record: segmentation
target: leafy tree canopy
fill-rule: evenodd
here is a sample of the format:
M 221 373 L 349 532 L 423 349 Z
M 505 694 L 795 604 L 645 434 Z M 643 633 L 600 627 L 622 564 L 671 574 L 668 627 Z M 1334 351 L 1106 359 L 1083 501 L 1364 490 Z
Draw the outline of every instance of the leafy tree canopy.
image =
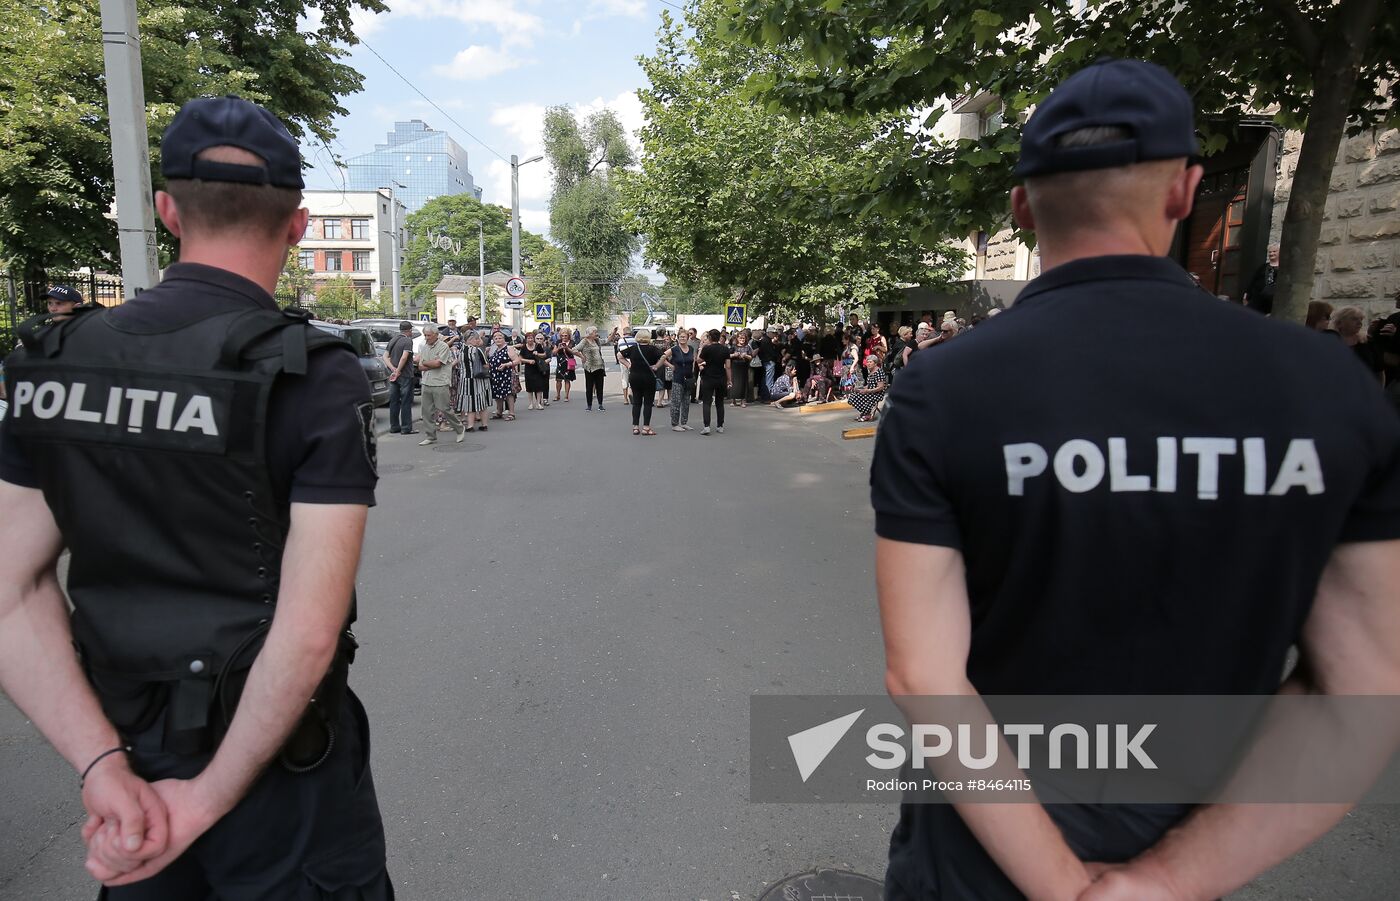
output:
M 636 162 L 624 129 L 614 112 L 606 109 L 593 114 L 582 124 L 566 106 L 547 109 L 545 121 L 545 145 L 554 180 L 550 211 L 551 236 L 563 252 L 562 266 L 570 280 L 569 313 L 579 320 L 604 323 L 612 307 L 612 286 L 629 274 L 638 241 L 623 212 L 621 186 L 628 178 L 627 168 Z
M 1195 98 L 1207 152 L 1220 150 L 1245 117 L 1268 114 L 1281 126 L 1304 129 L 1304 141 L 1284 229 L 1284 260 L 1276 311 L 1299 316 L 1310 295 L 1317 238 L 1331 170 L 1343 132 L 1400 124 L 1400 22 L 1386 0 L 1188 0 L 1144 3 L 1137 0 L 1090 0 L 1082 13 L 1071 0 L 943 0 L 937 3 L 890 3 L 879 0 L 836 0 L 816 4 L 749 0 L 724 0 L 722 30 L 760 48 L 800 50 L 803 67 L 769 67 L 748 80 L 751 93 L 765 102 L 809 114 L 828 109 L 845 114 L 894 113 L 933 124 L 940 100 L 991 93 L 1005 105 L 1004 126 L 978 138 L 940 144 L 927 128 L 894 129 L 882 141 L 889 146 L 883 163 L 870 166 L 842 197 L 843 209 L 880 208 L 920 223 L 924 238 L 1004 225 L 1022 115 L 1068 75 L 1102 55 L 1151 59 L 1176 74 Z
M 84 0 L 0 0 L 0 265 L 31 272 L 116 258 L 116 223 L 106 218 L 114 198 L 99 7 Z M 356 8 L 377 13 L 387 7 L 379 0 L 213 0 L 196 4 L 160 0 L 137 0 L 154 181 L 159 184 L 159 138 L 181 104 L 194 96 L 236 93 L 260 103 L 279 116 L 303 142 L 329 140 L 334 117 L 345 113 L 338 99 L 361 88 L 362 76 L 341 60 L 356 42 L 349 17 Z
M 406 259 L 401 271 L 401 287 L 419 306 L 430 301 L 434 290 L 444 275 L 478 276 L 480 266 L 478 222 L 484 229 L 486 273 L 511 269 L 512 241 L 508 208 L 482 203 L 469 193 L 437 196 L 407 218 L 408 241 L 405 249 Z M 528 278 L 536 274 L 549 246 L 543 237 L 521 229 L 522 275 Z M 451 247 L 441 246 L 445 237 Z
M 946 281 L 962 256 L 934 239 L 931 249 L 915 242 L 918 232 L 880 209 L 857 216 L 832 202 L 868 168 L 888 165 L 880 138 L 901 126 L 900 116 L 883 113 L 847 116 L 817 109 L 795 116 L 753 102 L 744 94 L 747 81 L 772 71 L 794 73 L 804 65 L 800 55 L 788 48 L 757 48 L 719 39 L 718 2 L 701 0 L 686 11 L 691 34 L 666 14 L 655 54 L 640 61 L 651 85 L 640 94 L 647 113 L 641 170 L 626 186 L 628 208 L 646 241 L 646 254 L 670 279 L 748 298 L 756 313 L 773 311 L 779 304 L 798 315 L 819 316 L 830 310 L 892 298 L 901 283 Z

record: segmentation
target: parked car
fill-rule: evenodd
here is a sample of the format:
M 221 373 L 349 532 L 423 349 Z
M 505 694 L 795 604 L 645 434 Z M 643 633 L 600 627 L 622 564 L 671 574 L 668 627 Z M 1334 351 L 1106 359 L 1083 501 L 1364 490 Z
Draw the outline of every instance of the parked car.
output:
M 363 369 L 370 384 L 372 400 L 375 406 L 383 406 L 389 402 L 389 372 L 382 359 L 382 352 L 378 351 L 369 329 L 352 325 L 337 324 L 320 321 L 312 321 L 312 325 L 328 333 L 341 338 L 349 343 L 359 358 Z
M 364 328 L 369 331 L 377 352 L 382 356 L 385 352 L 390 341 L 399 334 L 399 326 L 403 319 L 378 318 L 370 319 L 353 319 L 349 325 Z M 422 334 L 421 326 L 429 323 L 415 322 L 411 334 L 414 344 L 414 354 L 418 353 L 425 341 Z
M 410 334 L 413 344 L 413 351 L 416 356 L 426 343 L 422 330 L 424 325 L 432 325 L 442 328 L 435 323 L 400 319 L 379 318 L 375 319 L 357 319 L 351 321 L 350 326 L 365 328 L 370 334 L 377 353 L 381 359 L 387 350 L 388 343 L 399 334 L 400 323 L 404 321 L 412 321 L 414 326 Z M 415 392 L 421 391 L 421 374 L 415 370 L 414 384 Z

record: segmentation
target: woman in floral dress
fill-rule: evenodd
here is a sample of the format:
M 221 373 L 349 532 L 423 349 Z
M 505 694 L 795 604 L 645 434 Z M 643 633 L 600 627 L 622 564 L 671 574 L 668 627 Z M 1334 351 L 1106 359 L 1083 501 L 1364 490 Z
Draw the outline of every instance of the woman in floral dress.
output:
M 495 399 L 497 411 L 491 417 L 496 419 L 515 420 L 514 412 L 516 393 L 514 389 L 514 373 L 520 362 L 520 358 L 516 351 L 507 344 L 505 334 L 497 331 L 493 337 L 493 347 L 488 359 L 491 376 L 491 391 Z
M 865 371 L 863 380 L 857 379 L 855 387 L 848 391 L 846 401 L 858 411 L 857 421 L 867 422 L 874 418 L 876 408 L 884 398 L 888 388 L 888 378 L 877 355 L 869 354 L 864 359 Z

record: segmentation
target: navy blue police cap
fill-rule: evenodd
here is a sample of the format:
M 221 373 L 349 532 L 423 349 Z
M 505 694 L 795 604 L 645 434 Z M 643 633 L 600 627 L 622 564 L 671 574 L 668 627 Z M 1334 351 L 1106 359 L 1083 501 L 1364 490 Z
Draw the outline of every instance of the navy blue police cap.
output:
M 1021 178 L 1059 173 L 1107 168 L 1154 160 L 1195 157 L 1199 154 L 1192 99 L 1175 77 L 1162 67 L 1146 61 L 1103 59 L 1077 72 L 1054 89 L 1037 108 L 1022 131 L 1021 156 L 1014 173 Z M 1104 126 L 1121 127 L 1130 135 L 1122 141 L 1087 146 L 1060 147 L 1061 136 L 1082 129 Z
M 182 107 L 164 134 L 161 146 L 163 175 L 169 179 L 192 179 L 270 185 L 283 188 L 304 189 L 301 158 L 297 143 L 280 120 L 260 106 L 244 99 L 230 96 L 192 99 Z M 199 153 L 216 146 L 234 146 L 255 154 L 266 162 L 261 166 L 231 164 L 196 158 Z
M 48 289 L 45 293 L 45 298 L 51 298 L 63 302 L 69 302 L 77 304 L 81 304 L 83 301 L 82 295 L 74 289 L 68 286 L 55 286 Z

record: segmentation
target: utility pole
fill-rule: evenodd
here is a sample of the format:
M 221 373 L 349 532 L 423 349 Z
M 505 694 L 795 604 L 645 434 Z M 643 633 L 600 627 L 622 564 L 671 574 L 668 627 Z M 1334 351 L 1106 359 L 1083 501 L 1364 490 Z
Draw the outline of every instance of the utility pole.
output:
M 484 224 L 479 220 L 479 314 L 478 319 L 483 326 L 486 322 L 486 288 L 484 280 L 485 275 L 484 262 Z
M 100 0 L 109 117 L 124 298 L 131 299 L 141 291 L 154 286 L 159 279 L 156 235 L 153 212 L 148 137 L 146 123 L 139 34 L 135 0 Z
M 511 173 L 512 215 L 511 219 L 512 227 L 512 275 L 517 277 L 521 276 L 520 247 L 519 171 L 521 166 L 543 160 L 543 157 L 538 155 L 521 162 L 516 154 L 512 154 L 510 159 Z M 512 316 L 512 324 L 519 331 L 521 311 L 515 310 Z
M 394 186 L 405 187 L 391 178 L 388 188 L 389 193 L 392 237 L 392 294 L 393 312 L 396 317 L 401 316 L 400 291 L 400 262 L 401 252 L 400 231 L 397 220 L 397 203 L 394 190 Z

